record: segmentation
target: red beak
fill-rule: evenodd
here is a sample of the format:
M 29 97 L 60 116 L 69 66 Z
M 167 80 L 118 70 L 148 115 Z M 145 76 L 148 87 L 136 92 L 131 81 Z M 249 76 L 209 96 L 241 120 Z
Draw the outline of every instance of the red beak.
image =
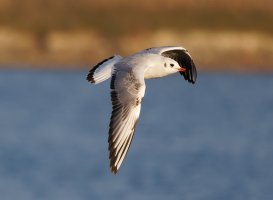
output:
M 185 72 L 186 70 L 186 69 L 182 67 L 177 70 L 180 72 Z

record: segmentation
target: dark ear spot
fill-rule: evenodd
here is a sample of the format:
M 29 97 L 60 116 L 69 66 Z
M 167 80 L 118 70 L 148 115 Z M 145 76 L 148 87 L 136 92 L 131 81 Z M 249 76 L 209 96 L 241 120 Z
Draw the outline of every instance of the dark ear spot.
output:
M 167 65 L 168 64 L 164 63 L 164 67 L 167 67 Z

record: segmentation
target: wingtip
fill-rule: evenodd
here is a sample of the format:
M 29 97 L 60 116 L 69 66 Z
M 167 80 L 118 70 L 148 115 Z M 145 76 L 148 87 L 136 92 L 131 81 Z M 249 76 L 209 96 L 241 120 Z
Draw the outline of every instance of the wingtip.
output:
M 114 161 L 111 156 L 110 158 L 109 156 L 110 162 L 110 167 L 111 173 L 115 175 L 118 171 L 118 169 L 119 169 L 117 165 L 115 165 Z
M 102 80 L 100 75 L 100 79 L 97 79 L 96 75 L 95 73 L 97 69 L 105 63 L 114 58 L 120 58 L 120 56 L 112 56 L 110 57 L 105 59 L 98 63 L 90 69 L 87 75 L 86 79 L 87 81 L 92 83 L 95 84 L 99 83 L 104 80 L 103 78 Z
M 111 166 L 113 167 L 110 166 L 111 169 L 111 173 L 115 175 L 117 174 L 118 170 L 115 166 Z
M 109 143 L 108 150 L 109 150 L 109 154 L 110 166 L 109 164 L 111 171 L 111 173 L 115 174 L 117 173 L 119 168 L 117 167 L 119 166 L 115 165 L 115 158 L 114 153 L 115 153 L 112 148 L 113 143 Z
M 97 83 L 96 82 L 93 76 L 94 72 L 92 71 L 91 73 L 91 69 L 90 71 L 86 77 L 86 80 L 91 83 L 93 84 Z

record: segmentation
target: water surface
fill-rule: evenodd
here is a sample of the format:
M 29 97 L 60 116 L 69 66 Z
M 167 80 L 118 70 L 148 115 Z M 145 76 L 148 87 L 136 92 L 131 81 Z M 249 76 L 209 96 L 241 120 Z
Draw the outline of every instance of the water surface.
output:
M 18 71 L 0 70 L 0 195 L 2 200 L 47 200 L 132 199 L 150 199 L 163 200 L 167 199 L 208 200 L 216 199 L 227 200 L 269 200 L 273 199 L 273 75 L 257 74 L 248 74 L 200 73 L 196 85 L 191 85 L 184 81 L 179 75 L 148 81 L 140 119 L 130 150 L 118 174 L 113 176 L 108 168 L 107 133 L 111 108 L 109 90 L 109 81 L 94 87 L 85 81 L 86 71 Z

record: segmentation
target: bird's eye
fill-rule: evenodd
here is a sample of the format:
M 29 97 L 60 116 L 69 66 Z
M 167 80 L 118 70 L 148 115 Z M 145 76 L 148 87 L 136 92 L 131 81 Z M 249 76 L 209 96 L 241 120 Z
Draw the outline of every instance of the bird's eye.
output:
M 174 67 L 174 64 L 172 63 L 169 65 L 172 67 Z

